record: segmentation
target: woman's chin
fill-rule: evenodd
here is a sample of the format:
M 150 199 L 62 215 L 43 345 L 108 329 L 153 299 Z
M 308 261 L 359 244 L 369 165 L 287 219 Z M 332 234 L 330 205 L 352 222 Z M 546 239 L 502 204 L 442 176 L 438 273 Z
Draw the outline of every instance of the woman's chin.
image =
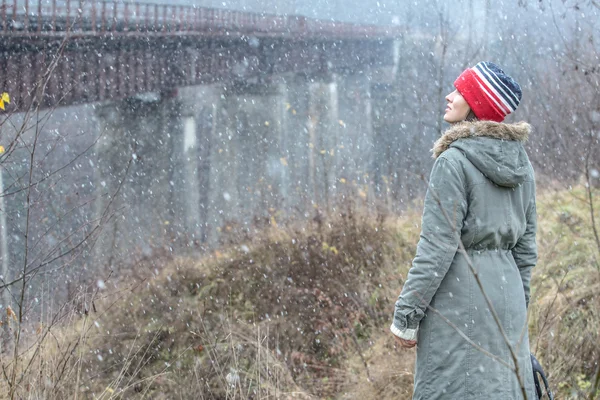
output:
M 465 120 L 465 118 L 461 118 L 456 116 L 449 112 L 446 112 L 443 117 L 444 121 L 451 124 L 460 122 Z

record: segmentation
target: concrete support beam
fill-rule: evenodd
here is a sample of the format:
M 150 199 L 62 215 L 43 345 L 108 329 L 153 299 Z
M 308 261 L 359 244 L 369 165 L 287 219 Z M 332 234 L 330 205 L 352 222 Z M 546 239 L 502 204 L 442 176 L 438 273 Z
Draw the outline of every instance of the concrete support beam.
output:
M 281 144 L 283 135 L 283 115 L 285 104 L 285 91 L 280 84 L 249 84 L 241 86 L 230 86 L 223 92 L 221 106 L 217 117 L 216 128 L 211 139 L 209 160 L 210 166 L 210 176 L 209 207 L 207 221 L 215 227 L 244 234 L 251 234 L 252 225 L 270 223 L 273 218 L 281 212 L 284 202 L 282 185 L 286 179 L 286 167 Z
M 336 77 L 338 92 L 339 116 L 341 128 L 339 132 L 338 145 L 338 155 L 336 169 L 340 177 L 346 180 L 347 184 L 355 186 L 359 196 L 366 200 L 373 200 L 372 186 L 374 147 L 371 89 L 371 77 L 368 70 L 354 72 L 350 74 Z
M 284 137 L 286 154 L 289 159 L 289 209 L 292 215 L 302 217 L 312 214 L 314 209 L 329 210 L 336 196 L 340 177 L 335 168 L 339 159 L 338 146 L 340 126 L 338 99 L 338 87 L 333 77 L 316 79 L 303 76 L 297 76 L 289 79 L 286 86 L 287 90 Z
M 335 197 L 336 191 L 336 183 L 341 179 L 336 168 L 339 157 L 338 147 L 339 137 L 339 113 L 337 84 L 333 81 L 328 82 L 310 82 L 309 87 L 309 114 L 308 118 L 309 148 L 309 176 L 311 183 L 311 190 L 314 204 L 320 209 L 329 210 Z
M 282 194 L 288 216 L 303 217 L 306 210 L 312 209 L 312 205 L 315 201 L 315 189 L 310 177 L 309 159 L 311 154 L 309 131 L 310 80 L 302 75 L 294 75 L 287 78 L 285 84 L 285 97 L 283 127 L 282 151 L 286 166 L 286 179 L 282 187 Z
M 219 85 L 205 85 L 179 89 L 178 98 L 183 105 L 182 110 L 183 143 L 180 170 L 180 180 L 179 184 L 183 191 L 181 195 L 185 217 L 184 226 L 188 236 L 194 244 L 205 242 L 216 228 L 214 218 L 215 200 L 211 194 L 220 187 L 219 177 L 213 180 L 213 174 L 225 170 L 224 166 L 212 163 L 212 153 L 219 142 L 219 116 L 222 110 L 223 94 L 223 87 Z
M 96 259 L 109 265 L 118 260 L 126 260 L 136 253 L 149 254 L 155 247 L 168 246 L 181 235 L 183 219 L 177 197 L 178 192 L 175 188 L 178 161 L 174 160 L 177 156 L 173 149 L 183 147 L 181 115 L 181 104 L 175 97 L 146 97 L 126 100 L 101 106 L 97 113 L 102 135 L 96 146 L 96 184 L 99 196 L 96 205 L 97 216 L 105 216 L 104 232 L 96 246 Z
M 255 235 L 253 230 L 294 217 L 305 218 L 314 214 L 314 210 L 329 211 L 345 196 L 358 196 L 368 200 L 370 195 L 374 142 L 371 115 L 370 76 L 365 73 L 316 79 L 304 76 L 291 76 L 269 83 L 248 83 L 223 87 L 219 85 L 190 87 L 179 90 L 177 95 L 129 99 L 103 106 L 96 112 L 104 133 L 98 144 L 97 188 L 106 194 L 96 203 L 99 216 L 111 202 L 111 210 L 119 210 L 104 229 L 106 233 L 97 247 L 97 255 L 110 264 L 115 257 L 126 258 L 136 251 L 145 254 L 158 247 L 193 246 L 203 243 L 216 244 L 230 233 L 243 237 Z M 125 178 L 126 167 L 131 160 L 131 165 Z M 118 199 L 112 197 L 119 190 Z

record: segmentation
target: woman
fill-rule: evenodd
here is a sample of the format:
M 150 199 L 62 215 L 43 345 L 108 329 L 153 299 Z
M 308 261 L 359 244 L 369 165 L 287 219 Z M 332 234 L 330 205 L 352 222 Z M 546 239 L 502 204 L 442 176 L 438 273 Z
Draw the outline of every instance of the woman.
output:
M 501 123 L 507 115 L 515 111 L 521 99 L 521 87 L 496 65 L 489 62 L 481 62 L 461 74 L 454 83 L 456 90 L 448 95 L 444 119 L 452 125 L 434 145 L 433 154 L 436 160 L 431 173 L 422 219 L 422 230 L 415 258 L 395 307 L 392 331 L 400 345 L 406 348 L 418 345 L 413 399 L 523 399 L 525 392 L 528 399 L 535 399 L 527 330 L 527 311 L 531 271 L 537 262 L 535 188 L 534 173 L 523 145 L 530 132 L 530 126 L 523 122 L 513 124 Z M 505 336 L 518 360 L 519 379 L 509 367 L 515 367 Z M 480 287 L 471 268 L 475 270 L 480 282 Z M 466 250 L 461 252 L 460 241 Z

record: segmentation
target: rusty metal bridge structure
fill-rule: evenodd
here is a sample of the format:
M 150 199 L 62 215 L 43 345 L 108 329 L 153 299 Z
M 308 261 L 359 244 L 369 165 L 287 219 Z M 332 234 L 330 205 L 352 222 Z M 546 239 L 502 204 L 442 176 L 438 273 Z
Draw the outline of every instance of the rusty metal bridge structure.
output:
M 398 27 L 364 25 L 308 18 L 294 15 L 279 15 L 180 5 L 87 0 L 0 0 L 0 91 L 10 92 L 17 110 L 35 103 L 43 107 L 61 106 L 125 98 L 142 92 L 171 91 L 177 87 L 218 82 L 251 82 L 268 80 L 273 76 L 289 73 L 322 76 L 341 70 L 358 70 L 372 66 L 389 65 L 392 61 L 392 43 L 399 35 Z

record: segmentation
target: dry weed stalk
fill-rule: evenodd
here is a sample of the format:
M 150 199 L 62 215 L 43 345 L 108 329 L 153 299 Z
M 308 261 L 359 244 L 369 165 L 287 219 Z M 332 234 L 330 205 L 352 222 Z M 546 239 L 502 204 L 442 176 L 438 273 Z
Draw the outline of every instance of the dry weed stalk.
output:
M 120 190 L 119 186 L 99 218 L 85 221 L 63 236 L 55 237 L 47 249 L 41 247 L 42 240 L 54 234 L 63 220 L 75 211 L 89 205 L 93 201 L 87 201 L 68 210 L 54 210 L 43 201 L 47 190 L 52 190 L 60 179 L 59 174 L 74 164 L 95 145 L 95 141 L 91 145 L 58 168 L 40 175 L 40 165 L 56 147 L 58 143 L 45 143 L 41 131 L 63 99 L 59 99 L 54 106 L 42 114 L 46 89 L 53 75 L 70 39 L 68 31 L 41 77 L 30 91 L 31 95 L 28 104 L 17 104 L 15 110 L 22 110 L 21 122 L 15 123 L 12 118 L 15 114 L 11 111 L 0 123 L 0 128 L 10 127 L 14 131 L 0 158 L 0 166 L 5 170 L 5 162 L 17 156 L 17 151 L 27 152 L 27 172 L 21 176 L 15 176 L 11 185 L 1 188 L 2 200 L 20 194 L 25 196 L 24 206 L 25 210 L 23 236 L 24 241 L 22 266 L 12 279 L 6 260 L 8 256 L 6 246 L 2 246 L 3 265 L 0 280 L 0 292 L 7 310 L 16 310 L 7 315 L 3 323 L 3 333 L 1 338 L 0 361 L 6 392 L 9 398 L 21 397 L 35 389 L 26 380 L 31 374 L 36 364 L 42 374 L 49 361 L 41 358 L 49 339 L 60 343 L 55 334 L 56 327 L 73 317 L 72 306 L 68 301 L 56 307 L 50 301 L 41 303 L 42 316 L 37 328 L 31 329 L 29 319 L 32 309 L 29 298 L 33 297 L 31 283 L 36 276 L 49 276 L 63 270 L 72 265 L 93 245 L 103 226 L 114 214 L 111 209 L 112 201 Z M 77 347 L 86 342 L 83 335 L 73 344 L 68 344 L 57 358 L 58 371 L 51 371 L 52 376 L 59 378 L 50 389 L 44 388 L 41 392 L 54 391 L 69 369 L 70 361 Z M 41 232 L 33 232 L 34 215 L 38 208 L 47 206 L 58 215 L 56 223 Z M 23 336 L 28 331 L 35 331 L 36 335 Z M 47 153 L 42 152 L 44 143 L 47 147 Z M 45 190 L 41 184 L 48 184 L 49 188 Z M 44 314 L 49 319 L 43 322 Z M 13 356 L 7 357 L 8 350 Z M 93 301 L 97 291 L 91 296 Z M 85 322 L 88 317 L 86 309 Z M 54 295 L 48 290 L 49 296 Z

